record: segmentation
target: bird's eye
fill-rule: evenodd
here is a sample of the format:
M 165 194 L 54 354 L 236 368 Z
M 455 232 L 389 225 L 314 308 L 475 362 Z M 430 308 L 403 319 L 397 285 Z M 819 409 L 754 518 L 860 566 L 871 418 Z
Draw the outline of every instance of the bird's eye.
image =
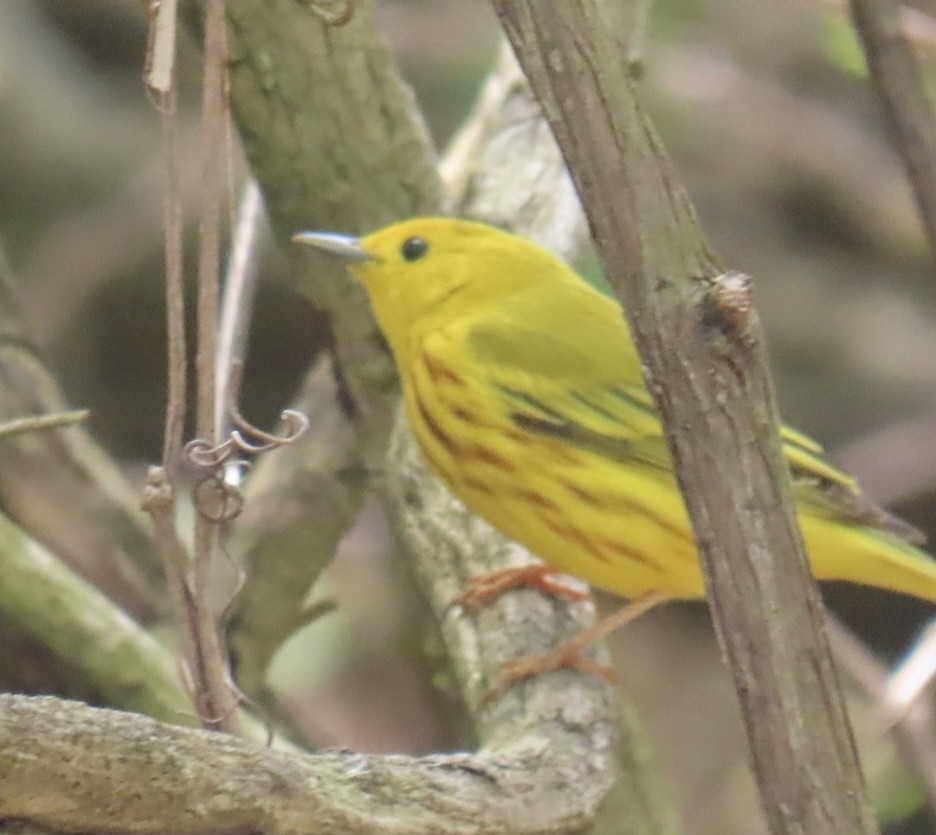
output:
M 408 238 L 402 245 L 400 252 L 404 259 L 411 262 L 420 259 L 428 250 L 429 246 L 427 241 L 421 237 L 416 236 Z

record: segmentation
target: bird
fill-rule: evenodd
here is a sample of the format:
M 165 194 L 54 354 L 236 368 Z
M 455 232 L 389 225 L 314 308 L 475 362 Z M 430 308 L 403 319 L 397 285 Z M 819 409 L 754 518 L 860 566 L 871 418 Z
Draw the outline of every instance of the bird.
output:
M 292 240 L 339 256 L 366 290 L 377 321 L 392 352 L 401 382 L 406 415 L 424 459 L 466 506 L 542 559 L 543 564 L 505 569 L 475 578 L 467 595 L 475 605 L 518 585 L 531 585 L 575 599 L 578 593 L 561 581 L 560 571 L 630 601 L 620 612 L 534 664 L 516 666 L 507 674 L 513 679 L 565 665 L 605 674 L 583 654 L 590 643 L 664 600 L 704 598 L 705 585 L 684 501 L 678 488 L 662 425 L 643 377 L 640 360 L 621 305 L 592 286 L 546 248 L 504 230 L 478 222 L 444 217 L 419 217 L 394 223 L 363 237 L 330 232 L 300 232 Z M 936 563 L 920 546 L 924 538 L 913 527 L 873 504 L 861 491 L 855 479 L 825 460 L 822 447 L 804 434 L 783 425 L 780 438 L 792 475 L 796 509 L 813 575 L 820 580 L 845 580 L 936 602 Z

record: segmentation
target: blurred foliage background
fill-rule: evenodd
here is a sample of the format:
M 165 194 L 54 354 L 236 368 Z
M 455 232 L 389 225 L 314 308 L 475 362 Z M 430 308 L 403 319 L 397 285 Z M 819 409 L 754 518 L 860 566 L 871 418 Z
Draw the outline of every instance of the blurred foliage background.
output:
M 869 492 L 936 537 L 936 281 L 913 203 L 877 100 L 865 80 L 843 8 L 822 0 L 762 3 L 757 0 L 657 0 L 643 52 L 643 92 L 723 263 L 754 275 L 757 304 L 766 326 L 785 419 L 824 442 L 835 458 L 860 476 Z M 140 483 L 143 465 L 159 458 L 164 396 L 160 119 L 141 82 L 146 36 L 145 4 L 120 0 L 5 0 L 0 5 L 0 242 L 20 286 L 29 325 L 73 404 L 91 408 L 90 429 Z M 416 600 L 377 507 L 370 506 L 325 581 L 341 610 L 286 646 L 273 672 L 278 684 L 316 742 L 373 750 L 428 751 L 461 743 L 464 734 L 442 682 L 429 682 Z M 757 832 L 759 824 L 734 698 L 702 605 L 679 604 L 652 613 L 615 638 L 615 653 L 624 688 L 637 705 L 691 833 Z M 485 0 L 377 0 L 379 20 L 421 102 L 439 149 L 443 148 L 472 103 L 500 42 L 496 21 Z M 324 341 L 321 322 L 293 288 L 282 257 L 266 244 L 243 397 L 246 416 L 266 426 L 291 397 L 301 375 Z M 896 659 L 931 612 L 924 605 L 877 591 L 828 588 L 830 606 L 886 660 Z M 198 193 L 196 160 L 199 53 L 190 43 L 182 51 L 184 197 L 190 238 Z M 881 727 L 857 717 L 874 785 L 874 751 L 888 744 Z M 932 832 L 933 821 L 922 812 L 889 828 L 889 832 Z M 932 76 L 936 36 L 921 25 L 916 40 Z M 245 174 L 231 133 L 232 194 Z M 876 784 L 885 806 L 901 808 L 904 800 Z

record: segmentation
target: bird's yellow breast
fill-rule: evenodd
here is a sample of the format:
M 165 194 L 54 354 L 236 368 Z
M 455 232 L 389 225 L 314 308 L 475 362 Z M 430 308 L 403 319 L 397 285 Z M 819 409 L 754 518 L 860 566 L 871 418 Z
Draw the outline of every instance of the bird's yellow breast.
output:
M 554 566 L 604 590 L 629 598 L 662 588 L 675 597 L 701 597 L 705 591 L 689 532 L 688 521 L 674 483 L 634 471 L 629 473 L 602 457 L 516 426 L 510 419 L 504 399 L 440 355 L 438 338 L 434 350 L 413 350 L 403 384 L 407 415 L 420 448 L 432 467 L 470 509 L 487 519 L 505 535 L 516 540 Z

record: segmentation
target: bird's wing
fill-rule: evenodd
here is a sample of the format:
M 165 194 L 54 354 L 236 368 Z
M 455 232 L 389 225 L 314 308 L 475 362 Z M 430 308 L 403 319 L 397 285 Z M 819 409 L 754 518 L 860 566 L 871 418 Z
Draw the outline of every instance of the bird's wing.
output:
M 561 303 L 544 305 L 540 300 L 522 300 L 518 310 L 507 306 L 492 314 L 480 316 L 466 329 L 463 340 L 478 378 L 497 391 L 510 421 L 522 429 L 558 439 L 616 461 L 669 475 L 673 467 L 653 401 L 644 385 L 639 359 L 620 309 L 611 301 L 596 304 L 590 297 L 584 307 L 571 297 Z M 890 531 L 912 541 L 920 540 L 917 531 L 869 501 L 860 491 L 854 479 L 824 460 L 822 447 L 811 438 L 788 427 L 781 427 L 781 441 L 792 471 L 797 501 L 811 512 Z
M 494 390 L 509 420 L 525 430 L 562 439 L 573 445 L 621 462 L 641 462 L 660 470 L 670 469 L 669 457 L 651 397 L 644 385 L 638 356 L 619 306 L 584 284 L 565 288 L 558 295 L 535 293 L 519 294 L 492 311 L 482 311 L 465 329 L 460 340 L 474 369 L 473 376 Z

